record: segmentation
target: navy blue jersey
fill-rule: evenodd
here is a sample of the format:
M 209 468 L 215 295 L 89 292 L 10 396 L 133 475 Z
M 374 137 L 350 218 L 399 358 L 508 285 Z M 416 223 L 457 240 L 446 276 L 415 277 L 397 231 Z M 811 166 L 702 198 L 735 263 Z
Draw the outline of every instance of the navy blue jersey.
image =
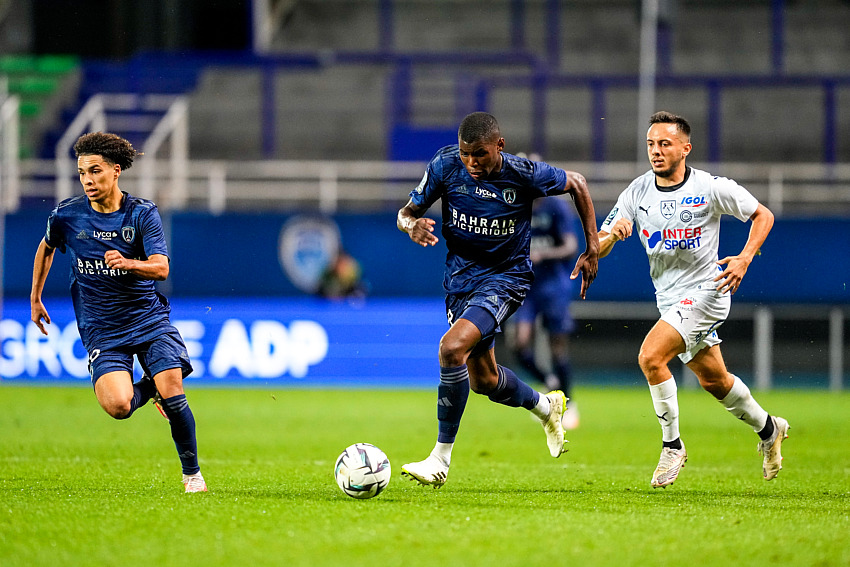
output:
M 70 254 L 70 289 L 78 327 L 84 347 L 90 353 L 95 349 L 108 349 L 141 343 L 156 338 L 169 323 L 170 306 L 166 298 L 157 292 L 153 280 L 140 278 L 124 270 L 108 269 L 103 256 L 107 250 L 116 250 L 128 258 L 144 260 L 155 254 L 168 255 L 160 216 L 153 201 L 133 197 L 124 192 L 120 210 L 110 213 L 100 213 L 93 210 L 87 197 L 83 195 L 64 200 L 53 210 L 48 220 L 45 241 L 48 246 Z
M 533 208 L 531 226 L 531 249 L 549 249 L 564 245 L 566 235 L 573 235 L 578 239 L 577 228 L 577 217 L 573 211 L 571 205 L 563 199 L 554 198 L 537 201 Z M 551 287 L 559 290 L 563 293 L 569 293 L 573 280 L 570 279 L 572 258 L 542 260 L 534 264 L 535 286 Z
M 502 169 L 485 180 L 477 180 L 470 176 L 460 158 L 458 145 L 443 147 L 429 163 L 421 183 L 409 194 L 414 204 L 428 208 L 442 198 L 442 234 L 448 250 L 443 286 L 447 293 L 467 293 L 477 288 L 481 282 L 495 277 L 524 293 L 533 279 L 529 255 L 532 204 L 536 198 L 564 193 L 567 179 L 566 172 L 542 162 L 536 162 L 502 152 Z

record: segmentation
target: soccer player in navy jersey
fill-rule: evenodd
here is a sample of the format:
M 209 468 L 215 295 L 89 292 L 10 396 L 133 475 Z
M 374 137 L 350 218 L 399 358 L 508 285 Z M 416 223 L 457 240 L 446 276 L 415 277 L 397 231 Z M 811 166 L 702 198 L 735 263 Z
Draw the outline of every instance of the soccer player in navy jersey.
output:
M 128 141 L 114 134 L 97 132 L 81 135 L 74 147 L 83 194 L 61 201 L 49 216 L 46 233 L 35 255 L 31 296 L 31 319 L 46 336 L 50 317 L 42 301 L 42 292 L 57 248 L 71 255 L 70 289 L 80 336 L 89 358 L 89 368 L 96 397 L 102 408 L 115 419 L 126 419 L 155 396 L 160 400 L 161 410 L 168 420 L 182 467 L 184 492 L 206 492 L 207 488 L 198 463 L 195 422 L 184 393 L 182 379 L 193 371 L 180 333 L 169 323 L 170 304 L 156 289 L 155 282 L 165 280 L 169 273 L 169 259 L 161 220 L 154 202 L 131 196 L 119 188 L 118 181 L 123 171 L 131 167 L 138 153 Z M 146 374 L 135 384 L 132 380 L 134 355 Z
M 567 401 L 560 390 L 541 395 L 519 379 L 511 370 L 496 363 L 493 345 L 501 326 L 522 302 L 534 278 L 529 257 L 532 204 L 537 198 L 568 193 L 574 200 L 584 231 L 586 249 L 579 257 L 570 277 L 582 275 L 581 298 L 598 273 L 598 244 L 594 209 L 584 176 L 503 152 L 505 144 L 495 117 L 482 111 L 465 116 L 458 130 L 458 144 L 441 148 L 430 162 L 419 186 L 411 192 L 409 202 L 398 212 L 397 227 L 422 247 L 436 245 L 435 220 L 422 216 L 438 199 L 442 199 L 442 234 L 448 250 L 443 282 L 449 327 L 439 344 L 440 379 L 437 404 L 438 436 L 436 445 L 426 460 L 402 465 L 402 474 L 424 485 L 440 487 L 446 482 L 453 447 L 470 389 L 500 404 L 528 409 L 542 421 L 551 456 L 558 457 L 566 450 L 561 418 Z
M 578 408 L 572 395 L 572 368 L 569 355 L 570 334 L 574 331 L 575 324 L 570 312 L 570 305 L 574 291 L 571 269 L 572 261 L 578 249 L 578 240 L 576 232 L 576 217 L 569 204 L 563 198 L 537 199 L 532 209 L 530 255 L 535 279 L 522 305 L 513 316 L 512 321 L 515 327 L 513 349 L 519 363 L 534 377 L 545 384 L 548 389 L 562 390 L 567 398 L 567 406 L 562 418 L 562 424 L 565 430 L 575 430 L 579 424 Z M 536 322 L 539 318 L 545 332 L 549 347 L 548 373 L 542 368 L 535 355 Z

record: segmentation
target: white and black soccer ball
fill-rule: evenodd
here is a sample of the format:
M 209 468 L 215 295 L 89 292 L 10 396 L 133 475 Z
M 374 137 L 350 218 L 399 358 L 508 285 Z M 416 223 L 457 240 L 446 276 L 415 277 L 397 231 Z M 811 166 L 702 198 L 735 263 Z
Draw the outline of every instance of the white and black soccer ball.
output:
M 387 486 L 391 478 L 391 468 L 389 460 L 383 451 L 374 445 L 367 443 L 355 443 L 344 450 L 337 459 L 334 469 L 335 478 L 341 490 L 349 496 L 359 499 L 367 499 L 379 495 Z

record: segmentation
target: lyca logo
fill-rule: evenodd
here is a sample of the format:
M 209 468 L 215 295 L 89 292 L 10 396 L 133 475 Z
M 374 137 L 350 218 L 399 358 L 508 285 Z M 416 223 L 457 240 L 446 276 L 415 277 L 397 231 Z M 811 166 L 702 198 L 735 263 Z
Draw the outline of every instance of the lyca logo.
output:
M 97 239 L 108 241 L 118 236 L 117 232 L 111 231 L 92 231 L 93 237 Z
M 475 192 L 476 195 L 481 196 L 485 198 L 491 199 L 497 197 L 497 194 L 484 188 L 478 187 Z

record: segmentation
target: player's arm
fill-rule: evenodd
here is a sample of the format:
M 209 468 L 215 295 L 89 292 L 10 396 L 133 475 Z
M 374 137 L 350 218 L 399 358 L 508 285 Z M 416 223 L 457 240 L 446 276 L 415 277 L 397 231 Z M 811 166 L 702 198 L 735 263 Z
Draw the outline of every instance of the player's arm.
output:
M 631 235 L 633 226 L 631 222 L 626 219 L 621 217 L 617 221 L 611 228 L 611 232 L 603 231 L 599 231 L 598 235 L 599 239 L 599 254 L 600 258 L 608 255 L 616 242 L 623 240 Z
M 167 279 L 169 272 L 169 262 L 168 257 L 162 254 L 153 254 L 146 260 L 137 260 L 124 257 L 121 253 L 116 250 L 109 250 L 105 252 L 104 256 L 107 267 L 111 269 L 124 270 L 135 275 L 140 278 L 161 281 Z
M 580 294 L 581 298 L 585 299 L 587 289 L 596 277 L 598 270 L 599 246 L 597 233 L 595 212 L 585 177 L 579 173 L 567 170 L 567 182 L 565 190 L 573 199 L 584 233 L 586 245 L 586 249 L 579 257 L 570 279 L 578 278 L 578 273 L 582 273 L 582 284 Z
M 737 290 L 750 264 L 756 255 L 760 253 L 760 249 L 772 228 L 774 221 L 774 215 L 765 205 L 759 204 L 756 210 L 750 217 L 752 224 L 747 241 L 741 253 L 736 256 L 728 256 L 718 261 L 718 265 L 726 264 L 726 268 L 713 280 L 718 283 L 717 290 L 722 293 L 729 291 L 734 294 Z
M 406 205 L 399 210 L 397 217 L 397 227 L 402 231 L 407 233 L 412 241 L 424 247 L 434 245 L 438 242 L 438 238 L 433 234 L 435 225 L 435 220 L 423 216 L 427 210 L 427 207 L 417 205 L 411 198 Z
M 48 334 L 43 324 L 50 324 L 51 322 L 49 315 L 42 301 L 42 292 L 54 258 L 55 248 L 49 246 L 43 238 L 39 245 L 35 255 L 30 299 L 31 303 L 31 319 L 37 326 L 44 335 Z

